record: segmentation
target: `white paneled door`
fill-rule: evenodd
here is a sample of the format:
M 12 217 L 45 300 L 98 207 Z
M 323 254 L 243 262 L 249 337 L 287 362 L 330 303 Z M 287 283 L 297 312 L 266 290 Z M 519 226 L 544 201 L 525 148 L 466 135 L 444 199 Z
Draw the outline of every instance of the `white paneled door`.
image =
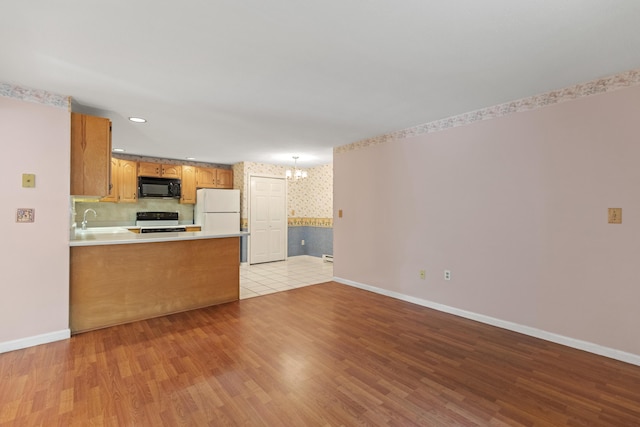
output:
M 284 178 L 269 178 L 251 176 L 250 182 L 249 229 L 250 233 L 249 256 L 249 263 L 253 264 L 284 260 L 286 256 L 287 228 L 286 205 L 286 187 Z

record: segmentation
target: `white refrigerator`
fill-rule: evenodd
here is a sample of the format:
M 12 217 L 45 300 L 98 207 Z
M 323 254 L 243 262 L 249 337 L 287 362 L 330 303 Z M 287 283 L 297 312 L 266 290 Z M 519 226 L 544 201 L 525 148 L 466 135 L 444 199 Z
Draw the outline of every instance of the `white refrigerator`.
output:
M 236 189 L 198 189 L 196 203 L 194 213 L 194 224 L 202 226 L 202 231 L 211 234 L 227 234 L 238 233 L 240 230 L 240 191 Z

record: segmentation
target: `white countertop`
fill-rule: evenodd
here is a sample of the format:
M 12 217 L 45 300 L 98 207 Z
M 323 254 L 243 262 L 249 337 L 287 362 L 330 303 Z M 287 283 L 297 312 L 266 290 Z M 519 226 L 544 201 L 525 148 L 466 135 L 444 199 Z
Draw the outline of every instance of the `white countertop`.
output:
M 69 245 L 72 247 L 81 246 L 113 245 L 120 244 L 128 244 L 158 242 L 165 242 L 183 240 L 192 240 L 248 236 L 249 232 L 240 232 L 228 234 L 222 234 L 212 235 L 201 231 L 195 232 L 176 232 L 148 233 L 140 234 L 129 231 L 127 228 L 136 228 L 134 227 L 96 227 L 85 230 L 77 229 L 71 232 Z

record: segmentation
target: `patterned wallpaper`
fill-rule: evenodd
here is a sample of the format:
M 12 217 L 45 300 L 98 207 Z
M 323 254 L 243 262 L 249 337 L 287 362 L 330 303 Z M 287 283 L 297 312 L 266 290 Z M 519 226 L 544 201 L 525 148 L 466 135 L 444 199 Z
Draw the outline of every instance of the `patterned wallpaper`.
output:
M 466 125 L 479 121 L 501 117 L 509 114 L 537 109 L 542 107 L 572 100 L 579 98 L 608 92 L 640 84 L 640 69 L 635 69 L 627 72 L 554 91 L 474 111 L 390 133 L 334 148 L 334 155 L 340 153 L 398 140 Z
M 289 217 L 314 218 L 332 218 L 333 214 L 333 165 L 329 164 L 307 169 L 309 176 L 305 179 L 289 182 L 288 190 L 289 194 L 288 213 Z
M 333 165 L 329 164 L 307 169 L 309 178 L 296 181 L 289 181 L 287 186 L 288 190 L 287 199 L 288 221 L 290 226 L 303 226 L 332 227 L 333 205 Z M 272 177 L 284 177 L 287 167 L 269 164 L 250 162 L 244 162 L 233 165 L 234 177 L 234 188 L 241 190 L 241 225 L 243 229 L 248 228 L 248 175 L 260 175 Z
M 38 103 L 59 108 L 64 108 L 70 111 L 71 107 L 71 101 L 70 97 L 51 93 L 43 90 L 27 88 L 0 82 L 0 96 L 8 97 L 25 101 Z

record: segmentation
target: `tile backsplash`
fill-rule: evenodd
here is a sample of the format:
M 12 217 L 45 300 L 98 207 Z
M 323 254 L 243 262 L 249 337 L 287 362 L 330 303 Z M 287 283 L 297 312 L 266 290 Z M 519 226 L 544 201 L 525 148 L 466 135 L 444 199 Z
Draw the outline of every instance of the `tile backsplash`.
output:
M 112 226 L 135 225 L 136 212 L 141 211 L 164 211 L 173 212 L 177 211 L 179 214 L 179 220 L 181 224 L 192 224 L 194 215 L 194 205 L 181 204 L 176 200 L 167 200 L 141 199 L 137 203 L 127 204 L 123 203 L 93 202 L 82 201 L 75 202 L 75 221 L 78 225 L 81 224 L 85 210 L 90 208 L 95 210 L 97 214 L 95 218 L 92 213 L 87 216 L 89 227 L 96 226 Z

